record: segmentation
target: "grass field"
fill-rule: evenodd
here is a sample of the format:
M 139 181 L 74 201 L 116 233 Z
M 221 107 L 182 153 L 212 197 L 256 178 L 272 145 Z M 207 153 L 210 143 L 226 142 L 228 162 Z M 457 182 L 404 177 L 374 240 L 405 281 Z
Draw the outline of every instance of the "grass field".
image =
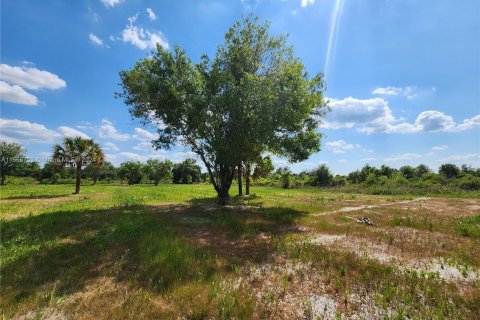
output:
M 220 207 L 214 204 L 214 191 L 210 185 L 190 185 L 82 186 L 82 195 L 71 195 L 72 185 L 1 186 L 0 193 L 1 231 L 1 311 L 5 319 L 281 319 L 480 319 L 480 199 L 365 195 L 318 189 L 287 190 L 255 186 L 250 197 L 232 198 L 230 206 Z M 362 217 L 370 218 L 374 226 L 357 222 Z

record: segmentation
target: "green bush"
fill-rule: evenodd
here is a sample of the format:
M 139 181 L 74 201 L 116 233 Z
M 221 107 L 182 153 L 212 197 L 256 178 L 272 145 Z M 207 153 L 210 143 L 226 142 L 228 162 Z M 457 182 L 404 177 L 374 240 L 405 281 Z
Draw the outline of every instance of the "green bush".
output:
M 459 234 L 463 236 L 476 238 L 480 239 L 480 215 L 476 215 L 478 216 L 475 216 L 464 218 L 459 221 L 458 222 L 456 226 L 456 230 Z
M 22 185 L 37 184 L 38 182 L 38 180 L 32 177 L 19 177 L 9 176 L 6 178 L 6 182 L 7 184 L 16 185 Z
M 457 181 L 458 186 L 462 189 L 465 190 L 480 190 L 480 178 L 472 176 L 473 175 L 467 174 L 461 178 Z

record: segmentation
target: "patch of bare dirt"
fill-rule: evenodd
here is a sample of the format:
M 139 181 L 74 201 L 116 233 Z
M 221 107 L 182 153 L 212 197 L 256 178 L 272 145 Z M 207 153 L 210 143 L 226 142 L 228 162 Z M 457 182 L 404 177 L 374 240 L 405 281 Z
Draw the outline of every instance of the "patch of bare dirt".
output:
M 240 277 L 240 282 L 252 288 L 252 293 L 257 300 L 256 319 L 334 319 L 338 317 L 342 319 L 383 319 L 386 315 L 390 316 L 394 315 L 394 310 L 385 309 L 376 305 L 374 296 L 370 293 L 365 292 L 359 288 L 349 294 L 348 299 L 348 312 L 346 312 L 345 298 L 341 295 L 332 294 L 332 290 L 325 282 L 322 270 L 318 270 L 308 263 L 293 263 L 277 256 L 274 263 L 268 263 L 260 265 L 254 265 L 244 269 Z M 234 280 L 237 286 L 241 285 L 238 278 Z
M 311 214 L 314 215 L 318 215 L 318 216 L 335 214 L 338 213 L 342 213 L 370 209 L 383 207 L 388 206 L 397 205 L 401 205 L 418 202 L 422 202 L 430 199 L 431 198 L 423 197 L 419 197 L 411 200 L 405 200 L 393 202 L 384 202 L 384 201 L 374 205 L 368 204 L 357 206 L 351 206 L 343 207 L 337 210 L 333 211 L 322 212 Z
M 350 252 L 362 258 L 368 258 L 373 259 L 385 264 L 394 264 L 404 269 L 415 270 L 419 272 L 434 273 L 440 278 L 448 282 L 453 282 L 474 283 L 480 280 L 480 273 L 475 267 L 466 267 L 452 261 L 444 260 L 437 258 L 424 259 L 425 256 L 421 250 L 417 255 L 413 255 L 408 251 L 404 251 L 395 246 L 372 242 L 370 239 L 353 236 L 325 234 L 316 234 L 307 241 L 314 244 L 324 245 L 333 250 Z
M 80 291 L 67 296 L 54 298 L 46 307 L 35 311 L 31 310 L 23 314 L 16 315 L 11 319 L 20 320 L 40 319 L 51 320 L 78 319 L 117 319 L 150 318 L 161 318 L 160 314 L 167 312 L 172 308 L 166 301 L 156 296 L 147 295 L 142 291 L 130 289 L 125 283 L 116 282 L 112 277 L 99 277 L 91 281 Z M 134 308 L 129 308 L 129 306 L 137 306 Z M 108 309 L 104 307 L 108 305 Z

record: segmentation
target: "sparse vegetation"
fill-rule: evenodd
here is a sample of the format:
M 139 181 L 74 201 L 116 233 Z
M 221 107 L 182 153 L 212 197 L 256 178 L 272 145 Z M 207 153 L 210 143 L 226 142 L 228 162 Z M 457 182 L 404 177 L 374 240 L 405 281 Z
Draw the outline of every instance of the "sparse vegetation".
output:
M 158 1 L 90 0 L 78 1 L 3 1 L 1 5 L 0 122 L 0 314 L 2 320 L 63 319 L 261 320 L 265 319 L 334 320 L 480 319 L 480 170 L 479 137 L 478 90 L 480 81 L 479 1 L 359 1 L 325 0 Z
M 0 210 L 2 214 L 1 269 L 2 281 L 1 292 L 3 317 L 8 318 L 19 315 L 46 317 L 53 313 L 78 318 L 124 318 L 128 316 L 171 319 L 184 318 L 248 319 L 253 318 L 295 318 L 333 314 L 339 317 L 358 316 L 363 319 L 378 313 L 384 317 L 437 318 L 471 318 L 478 314 L 480 251 L 478 232 L 478 199 L 415 198 L 402 196 L 345 194 L 332 189 L 305 188 L 301 189 L 286 189 L 258 186 L 253 189 L 255 196 L 232 198 L 230 208 L 213 205 L 215 193 L 208 184 L 184 185 L 169 184 L 153 185 L 97 185 L 83 185 L 83 196 L 71 195 L 69 185 L 11 185 L 0 188 Z M 374 227 L 361 224 L 351 217 L 366 216 L 376 223 Z M 318 311 L 319 302 L 328 304 L 327 310 Z

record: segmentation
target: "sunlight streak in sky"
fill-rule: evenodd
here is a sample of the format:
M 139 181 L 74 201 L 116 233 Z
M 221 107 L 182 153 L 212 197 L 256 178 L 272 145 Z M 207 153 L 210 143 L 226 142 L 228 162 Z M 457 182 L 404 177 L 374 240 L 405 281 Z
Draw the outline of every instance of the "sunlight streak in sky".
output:
M 328 45 L 327 50 L 324 71 L 325 69 L 325 77 L 328 77 L 330 70 L 332 59 L 334 60 L 335 56 L 336 49 L 340 22 L 344 4 L 344 0 L 333 0 L 335 1 L 333 9 L 331 14 L 330 21 L 330 25 Z

